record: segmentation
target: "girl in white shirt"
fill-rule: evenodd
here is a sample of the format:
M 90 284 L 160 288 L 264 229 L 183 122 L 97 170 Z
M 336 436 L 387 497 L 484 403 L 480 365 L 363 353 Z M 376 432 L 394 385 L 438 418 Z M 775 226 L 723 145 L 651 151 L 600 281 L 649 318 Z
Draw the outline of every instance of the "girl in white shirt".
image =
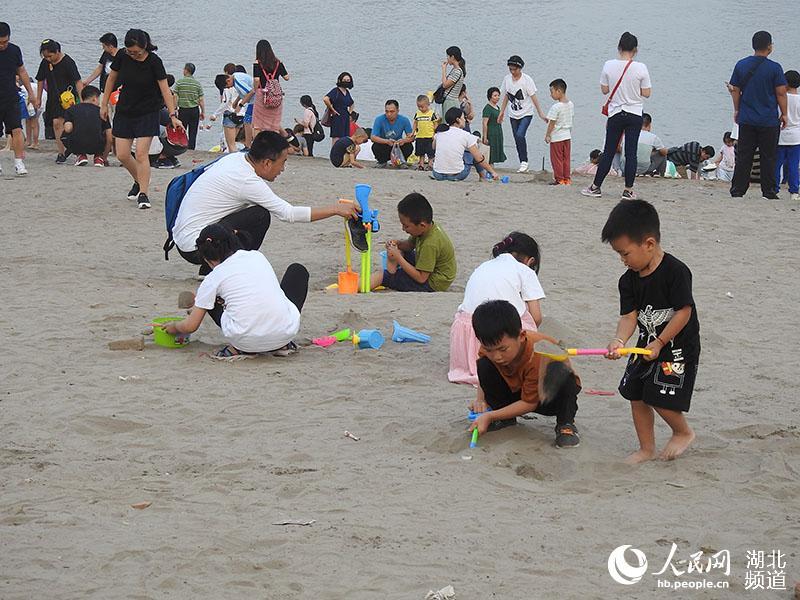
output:
M 185 320 L 164 324 L 164 329 L 171 334 L 190 334 L 198 329 L 206 314 L 210 315 L 229 343 L 212 355 L 217 358 L 229 358 L 244 355 L 271 353 L 282 357 L 295 352 L 297 348 L 292 339 L 299 332 L 301 311 L 307 295 L 309 274 L 305 267 L 297 263 L 290 264 L 280 284 L 267 258 L 257 250 L 243 250 L 236 234 L 224 225 L 218 223 L 204 227 L 196 242 L 199 254 L 212 270 L 198 287 L 193 310 Z
M 540 302 L 545 296 L 537 275 L 540 264 L 540 251 L 537 242 L 527 234 L 514 231 L 492 248 L 493 258 L 478 266 L 468 280 L 463 300 L 454 318 L 450 333 L 450 364 L 448 379 L 454 383 L 465 383 L 478 386 L 476 363 L 480 344 L 474 333 L 472 325 L 472 313 L 482 303 L 491 300 L 505 300 L 514 305 L 521 317 L 523 329 L 535 331 L 542 320 Z

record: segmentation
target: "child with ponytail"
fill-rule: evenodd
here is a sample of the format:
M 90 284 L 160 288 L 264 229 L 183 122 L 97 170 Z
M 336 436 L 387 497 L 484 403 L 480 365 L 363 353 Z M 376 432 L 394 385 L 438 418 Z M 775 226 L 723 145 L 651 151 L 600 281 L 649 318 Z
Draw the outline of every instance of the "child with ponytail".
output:
M 545 296 L 537 275 L 540 267 L 540 251 L 537 243 L 530 235 L 514 231 L 493 247 L 492 252 L 493 258 L 479 265 L 471 275 L 466 285 L 464 299 L 454 318 L 450 334 L 450 364 L 448 378 L 452 383 L 465 383 L 478 386 L 476 363 L 480 344 L 473 331 L 472 314 L 479 305 L 488 300 L 506 300 L 516 308 L 521 318 L 523 329 L 535 331 L 542 320 L 540 302 Z
M 297 349 L 292 340 L 300 329 L 300 315 L 308 290 L 309 273 L 302 265 L 294 263 L 289 266 L 280 284 L 270 263 L 260 251 L 243 249 L 238 235 L 248 235 L 244 232 L 237 234 L 222 223 L 208 225 L 201 232 L 196 242 L 197 250 L 201 258 L 212 270 L 198 287 L 193 310 L 185 320 L 164 325 L 165 330 L 171 334 L 188 334 L 197 330 L 207 313 L 221 329 L 224 336 L 229 343 L 213 355 L 218 358 L 229 358 L 239 355 L 268 353 L 285 356 Z

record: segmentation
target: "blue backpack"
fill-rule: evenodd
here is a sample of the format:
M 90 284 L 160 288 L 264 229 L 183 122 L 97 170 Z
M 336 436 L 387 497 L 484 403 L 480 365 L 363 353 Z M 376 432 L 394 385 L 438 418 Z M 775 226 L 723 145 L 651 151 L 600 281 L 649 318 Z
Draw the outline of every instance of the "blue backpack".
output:
M 168 235 L 167 239 L 163 247 L 165 254 L 165 260 L 169 260 L 169 252 L 175 245 L 173 238 L 173 228 L 183 199 L 191 186 L 205 171 L 209 167 L 226 155 L 223 155 L 210 162 L 199 165 L 187 172 L 172 179 L 167 188 L 165 200 L 165 207 L 166 227 Z

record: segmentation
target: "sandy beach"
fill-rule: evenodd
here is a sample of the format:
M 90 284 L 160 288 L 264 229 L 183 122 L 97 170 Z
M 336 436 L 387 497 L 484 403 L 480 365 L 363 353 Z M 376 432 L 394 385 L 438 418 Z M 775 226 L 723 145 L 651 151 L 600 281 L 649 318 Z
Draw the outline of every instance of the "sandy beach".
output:
M 661 213 L 663 246 L 692 268 L 703 350 L 690 418 L 698 440 L 680 460 L 629 467 L 621 461 L 637 446 L 627 401 L 619 396 L 579 396 L 580 448 L 560 451 L 553 446 L 553 418 L 539 417 L 482 437 L 478 449 L 468 449 L 466 406 L 474 391 L 447 382 L 449 327 L 471 270 L 489 256 L 491 247 L 513 228 L 528 232 L 541 243 L 545 315 L 568 327 L 581 347 L 605 346 L 613 335 L 618 311 L 617 281 L 624 269 L 616 254 L 600 241 L 600 230 L 622 187 L 621 180 L 608 180 L 601 200 L 579 196 L 584 179 L 554 188 L 514 172 L 509 184 L 433 182 L 425 173 L 334 169 L 323 159 L 292 158 L 272 189 L 294 204 L 325 205 L 352 195 L 354 183 L 370 183 L 383 227 L 377 241 L 402 236 L 394 206 L 409 191 L 423 192 L 456 247 L 459 273 L 449 293 L 342 296 L 323 290 L 343 267 L 342 221 L 294 224 L 274 222 L 261 249 L 279 273 L 296 260 L 312 273 L 298 344 L 342 327 L 377 328 L 389 337 L 392 319 L 433 336 L 429 345 L 387 343 L 380 351 L 305 347 L 295 356 L 222 363 L 203 357 L 223 340 L 208 318 L 186 349 L 167 350 L 146 339 L 145 351 L 110 351 L 108 342 L 137 336 L 153 317 L 178 315 L 177 294 L 197 287 L 196 269 L 174 253 L 164 262 L 164 188 L 179 171 L 153 171 L 152 211 L 140 211 L 124 196 L 131 183 L 123 168 L 55 166 L 53 151 L 29 154 L 27 178 L 0 179 L 3 296 L 0 418 L 0 598 L 116 598 L 423 599 L 428 591 L 453 585 L 458 600 L 554 598 L 790 598 L 790 591 L 746 591 L 747 550 L 785 552 L 787 589 L 800 577 L 800 435 L 793 305 L 799 294 L 797 240 L 798 207 L 787 199 L 768 203 L 754 187 L 744 200 L 731 200 L 723 183 L 640 179 L 635 189 Z M 710 574 L 708 580 L 731 582 L 728 590 L 659 590 L 655 579 L 676 542 L 676 562 L 698 552 L 731 551 L 730 577 Z M 610 551 L 629 544 L 648 555 L 649 570 L 640 582 L 626 587 L 613 581 L 606 566 Z M 615 390 L 624 364 L 584 357 L 574 362 L 586 389 Z M 666 425 L 656 421 L 659 446 L 668 438 Z M 285 520 L 315 521 L 309 525 L 274 525 Z M 697 574 L 671 576 L 671 581 L 698 580 Z

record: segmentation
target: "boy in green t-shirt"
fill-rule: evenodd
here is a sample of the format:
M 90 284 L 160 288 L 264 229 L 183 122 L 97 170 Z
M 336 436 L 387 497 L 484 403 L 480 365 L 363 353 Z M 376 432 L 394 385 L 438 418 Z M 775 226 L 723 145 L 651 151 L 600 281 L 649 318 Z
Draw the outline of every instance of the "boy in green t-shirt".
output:
M 419 291 L 423 292 L 446 291 L 455 279 L 457 268 L 454 247 L 448 236 L 433 220 L 433 210 L 427 199 L 420 193 L 410 193 L 398 203 L 398 214 L 403 230 L 411 236 L 406 240 L 390 240 L 386 243 L 387 259 L 387 267 L 384 271 L 373 274 L 371 282 L 372 289 L 381 285 L 397 291 Z

